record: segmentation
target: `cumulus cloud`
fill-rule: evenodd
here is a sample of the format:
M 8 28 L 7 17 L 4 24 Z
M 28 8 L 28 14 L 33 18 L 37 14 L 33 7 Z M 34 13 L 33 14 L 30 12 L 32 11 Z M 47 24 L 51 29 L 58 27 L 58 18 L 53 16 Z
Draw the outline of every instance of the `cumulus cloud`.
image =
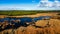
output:
M 54 1 L 54 2 L 46 0 L 41 0 L 37 6 L 42 7 L 60 7 L 60 2 L 57 0 Z
M 60 7 L 60 2 L 58 1 L 54 1 L 54 2 L 56 6 L 56 7 Z

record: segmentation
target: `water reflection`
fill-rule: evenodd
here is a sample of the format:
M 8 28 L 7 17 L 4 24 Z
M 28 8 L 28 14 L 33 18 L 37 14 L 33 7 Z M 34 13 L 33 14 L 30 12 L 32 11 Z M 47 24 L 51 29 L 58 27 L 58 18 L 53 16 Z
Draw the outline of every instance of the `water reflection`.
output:
M 8 18 L 10 17 L 4 18 L 0 18 L 0 23 L 2 23 L 0 27 L 0 31 L 2 28 L 3 27 L 5 28 L 3 29 L 8 29 L 14 27 L 12 28 L 17 28 L 21 26 L 28 26 L 30 24 L 34 23 L 39 20 L 48 19 L 52 18 L 49 16 L 39 16 L 41 17 L 31 18 L 27 17 L 21 18 Z M 6 24 L 7 24 L 7 25 L 6 26 Z M 5 26 L 7 27 L 4 27 Z

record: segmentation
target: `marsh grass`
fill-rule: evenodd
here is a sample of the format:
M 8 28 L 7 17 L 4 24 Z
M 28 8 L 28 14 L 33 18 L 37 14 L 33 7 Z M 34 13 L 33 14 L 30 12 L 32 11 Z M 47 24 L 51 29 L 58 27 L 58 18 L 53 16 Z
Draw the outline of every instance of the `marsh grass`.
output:
M 48 11 L 38 10 L 0 10 L 0 15 L 3 15 L 14 16 L 26 15 L 31 15 L 39 13 L 44 13 L 55 12 L 59 12 L 60 14 L 60 10 L 52 10 L 50 11 L 46 10 Z

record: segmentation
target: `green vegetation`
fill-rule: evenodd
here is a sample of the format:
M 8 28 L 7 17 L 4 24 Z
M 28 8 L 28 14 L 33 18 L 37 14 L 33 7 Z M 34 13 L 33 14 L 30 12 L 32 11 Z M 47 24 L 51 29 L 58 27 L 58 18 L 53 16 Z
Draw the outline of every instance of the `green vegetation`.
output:
M 60 10 L 56 10 L 48 11 L 44 10 L 46 11 L 40 10 L 0 10 L 0 15 L 5 15 L 12 16 L 23 15 L 30 15 L 38 13 L 43 13 L 54 12 L 59 12 L 60 14 Z

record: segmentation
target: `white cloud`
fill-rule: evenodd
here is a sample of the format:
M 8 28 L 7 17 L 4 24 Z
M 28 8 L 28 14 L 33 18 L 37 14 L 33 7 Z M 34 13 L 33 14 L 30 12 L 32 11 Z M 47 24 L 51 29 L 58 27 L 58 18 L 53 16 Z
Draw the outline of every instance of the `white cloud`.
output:
M 60 7 L 60 2 L 58 1 L 54 1 L 56 7 Z
M 46 0 L 41 0 L 37 6 L 42 7 L 60 7 L 60 2 L 56 0 L 54 2 Z
M 48 1 L 47 5 L 49 6 L 46 7 L 52 7 L 53 6 L 53 2 L 49 1 Z
M 48 0 L 41 0 L 41 2 L 48 2 Z

